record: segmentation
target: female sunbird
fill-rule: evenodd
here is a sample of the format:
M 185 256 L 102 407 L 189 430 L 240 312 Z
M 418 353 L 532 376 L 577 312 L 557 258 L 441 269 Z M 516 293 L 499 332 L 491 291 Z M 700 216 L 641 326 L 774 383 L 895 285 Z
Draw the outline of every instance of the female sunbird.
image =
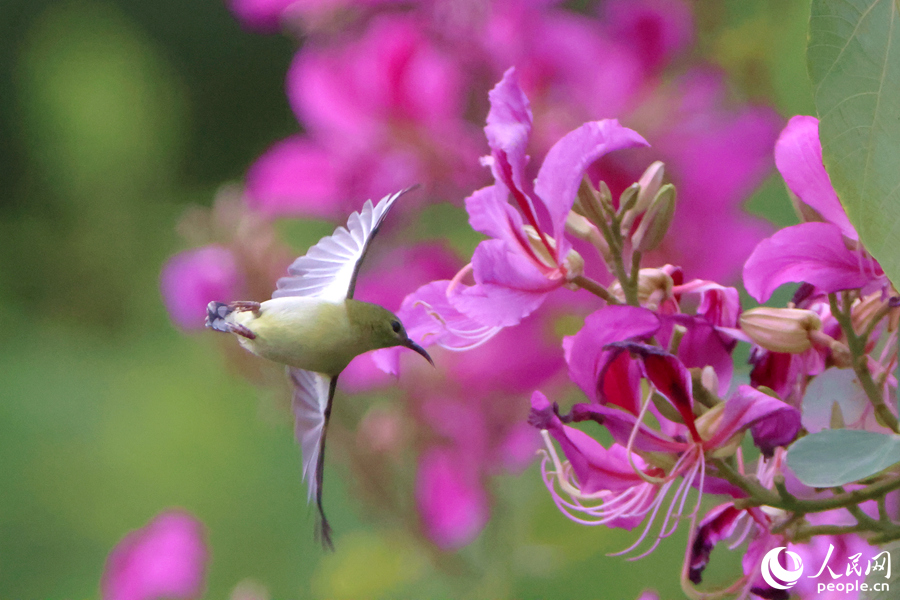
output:
M 218 331 L 236 334 L 241 345 L 254 354 L 288 366 L 288 374 L 293 386 L 292 410 L 295 416 L 295 434 L 303 453 L 303 476 L 308 482 L 308 502 L 315 497 L 320 517 L 318 532 L 324 546 L 332 550 L 331 529 L 325 516 L 322 501 L 322 488 L 326 432 L 338 376 L 354 357 L 367 351 L 394 346 L 402 346 L 412 349 L 434 364 L 427 352 L 409 338 L 399 319 L 381 306 L 352 299 L 356 280 L 369 245 L 393 204 L 407 189 L 385 197 L 375 207 L 369 199 L 360 212 L 351 214 L 345 227 L 338 227 L 332 235 L 323 238 L 288 268 L 289 276 L 279 279 L 271 300 L 263 302 L 238 301 L 229 303 L 210 302 L 205 326 Z

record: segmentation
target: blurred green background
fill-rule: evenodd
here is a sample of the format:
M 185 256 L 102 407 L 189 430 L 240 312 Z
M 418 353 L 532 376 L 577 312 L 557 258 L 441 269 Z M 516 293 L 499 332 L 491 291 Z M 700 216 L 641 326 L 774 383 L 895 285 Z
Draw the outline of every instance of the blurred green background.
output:
M 338 455 L 330 456 L 329 511 L 338 534 L 338 553 L 326 556 L 312 538 L 314 515 L 307 507 L 290 420 L 271 397 L 225 370 L 223 358 L 208 336 L 180 334 L 168 321 L 158 291 L 158 270 L 167 257 L 182 248 L 173 226 L 189 204 L 209 205 L 219 185 L 240 179 L 249 164 L 271 143 L 297 130 L 283 93 L 283 80 L 294 46 L 286 37 L 252 35 L 241 30 L 219 0 L 83 2 L 1 0 L 0 5 L 0 498 L 0 599 L 95 598 L 106 555 L 127 531 L 140 527 L 166 507 L 184 507 L 206 523 L 211 555 L 207 598 L 227 598 L 237 583 L 249 578 L 267 587 L 273 598 L 633 598 L 650 585 L 665 598 L 682 598 L 677 581 L 686 536 L 670 538 L 651 557 L 631 563 L 604 555 L 630 545 L 634 534 L 577 526 L 557 513 L 534 466 L 521 476 L 495 479 L 495 518 L 478 541 L 456 557 L 432 557 L 407 535 L 366 518 L 348 490 L 352 485 Z M 697 55 L 729 71 L 737 97 L 772 104 L 784 115 L 813 112 L 804 60 L 808 2 L 779 0 L 697 1 Z M 774 175 L 750 202 L 750 209 L 783 225 L 793 220 L 781 180 Z M 716 552 L 710 580 L 725 582 L 734 575 L 740 556 Z

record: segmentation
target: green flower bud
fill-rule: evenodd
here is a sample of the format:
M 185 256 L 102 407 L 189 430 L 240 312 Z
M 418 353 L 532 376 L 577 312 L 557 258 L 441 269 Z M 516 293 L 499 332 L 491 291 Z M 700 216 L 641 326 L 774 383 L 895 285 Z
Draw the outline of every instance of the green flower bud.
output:
M 632 238 L 633 247 L 638 251 L 645 252 L 655 249 L 662 242 L 674 217 L 676 194 L 675 187 L 670 183 L 661 188 L 644 215 L 640 225 Z

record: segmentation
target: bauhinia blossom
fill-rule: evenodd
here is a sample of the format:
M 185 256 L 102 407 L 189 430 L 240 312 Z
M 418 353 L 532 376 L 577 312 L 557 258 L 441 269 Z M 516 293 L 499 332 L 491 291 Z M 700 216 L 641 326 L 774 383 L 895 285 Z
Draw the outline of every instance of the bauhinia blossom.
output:
M 519 86 L 514 69 L 509 69 L 490 94 L 491 107 L 485 131 L 492 154 L 483 161 L 492 168 L 495 184 L 477 191 L 465 201 L 471 227 L 491 237 L 478 245 L 472 259 L 472 270 L 476 285 L 451 294 L 451 302 L 461 312 L 488 326 L 513 326 L 541 305 L 549 292 L 562 286 L 581 273 L 581 258 L 572 252 L 572 245 L 565 235 L 565 226 L 586 169 L 596 160 L 612 151 L 646 145 L 646 141 L 635 132 L 622 126 L 615 120 L 589 122 L 566 135 L 550 149 L 532 185 L 528 176 L 526 148 L 531 134 L 532 118 L 529 102 Z
M 574 405 L 570 415 L 561 418 L 542 393 L 533 394 L 530 422 L 545 433 L 548 460 L 553 466 L 552 472 L 545 466 L 545 481 L 558 506 L 574 520 L 596 524 L 631 526 L 650 516 L 642 534 L 632 549 L 645 538 L 671 487 L 682 478 L 671 500 L 657 540 L 671 534 L 684 507 L 690 488 L 742 497 L 744 492 L 721 480 L 706 476 L 706 462 L 709 458 L 729 456 L 734 453 L 745 430 L 754 427 L 754 441 L 766 452 L 791 442 L 800 428 L 800 411 L 747 386 L 741 386 L 727 401 L 721 401 L 699 417 L 695 416 L 692 376 L 676 357 L 657 348 L 636 342 L 619 342 L 607 346 L 607 355 L 599 359 L 598 371 L 608 377 L 610 372 L 603 367 L 627 355 L 635 355 L 640 377 L 650 383 L 650 391 L 637 414 L 634 406 L 625 407 L 595 402 Z M 617 444 L 607 450 L 586 434 L 563 425 L 563 420 L 576 422 L 592 420 L 606 427 Z M 624 365 L 618 372 L 624 389 L 635 384 L 631 365 Z M 649 409 L 662 427 L 658 432 L 642 422 Z M 570 466 L 561 463 L 547 433 L 560 444 Z M 659 403 L 651 399 L 655 393 L 663 397 Z M 564 500 L 557 491 L 557 486 L 569 497 Z M 691 515 L 696 517 L 699 500 Z
M 883 285 L 885 281 L 881 267 L 860 245 L 857 232 L 848 220 L 822 163 L 821 145 L 818 136 L 818 120 L 813 117 L 797 116 L 792 118 L 781 134 L 775 147 L 776 164 L 789 189 L 804 203 L 806 222 L 782 229 L 769 238 L 760 242 L 745 264 L 743 275 L 747 291 L 760 302 L 766 301 L 777 287 L 787 282 L 806 282 L 827 293 L 844 290 Z

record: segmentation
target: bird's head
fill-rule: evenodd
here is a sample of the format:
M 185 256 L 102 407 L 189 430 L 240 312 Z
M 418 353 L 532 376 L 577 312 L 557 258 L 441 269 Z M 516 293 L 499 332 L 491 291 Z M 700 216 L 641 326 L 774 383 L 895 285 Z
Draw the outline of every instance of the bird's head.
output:
M 378 305 L 360 302 L 353 302 L 357 305 L 351 312 L 351 318 L 366 331 L 371 338 L 372 348 L 383 348 L 401 346 L 411 349 L 425 358 L 434 367 L 434 362 L 425 349 L 410 339 L 402 323 L 398 317 L 389 311 Z

